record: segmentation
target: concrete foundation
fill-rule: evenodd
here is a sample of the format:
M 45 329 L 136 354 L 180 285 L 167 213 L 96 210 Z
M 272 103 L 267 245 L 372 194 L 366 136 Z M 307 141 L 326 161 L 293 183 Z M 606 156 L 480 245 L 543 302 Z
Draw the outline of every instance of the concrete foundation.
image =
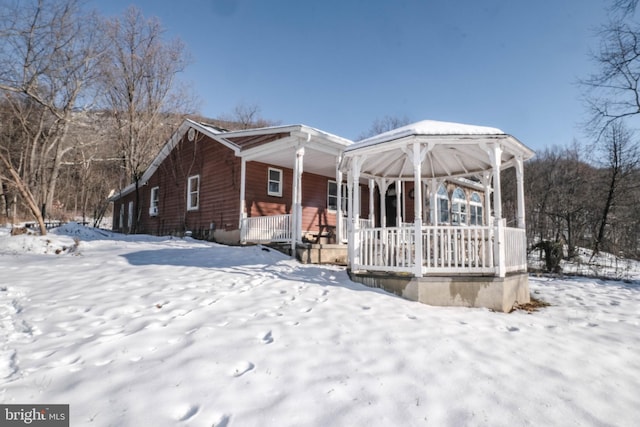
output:
M 410 300 L 416 301 L 435 306 L 449 306 L 482 307 L 503 312 L 510 312 L 516 304 L 522 304 L 530 302 L 530 296 L 527 273 L 514 273 L 503 278 L 490 276 L 433 276 L 418 278 L 406 275 L 387 273 L 355 272 L 348 272 L 352 280 L 374 288 L 380 288 Z
M 336 244 L 321 244 L 304 243 L 296 245 L 296 257 L 301 263 L 316 264 L 327 264 L 346 265 L 348 254 L 346 245 Z

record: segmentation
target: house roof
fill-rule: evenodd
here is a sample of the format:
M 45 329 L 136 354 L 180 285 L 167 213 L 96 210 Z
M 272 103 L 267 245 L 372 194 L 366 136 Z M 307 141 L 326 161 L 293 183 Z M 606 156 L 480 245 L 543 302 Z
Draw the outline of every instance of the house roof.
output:
M 413 178 L 413 164 L 408 153 L 410 145 L 419 141 L 424 157 L 421 166 L 423 178 L 473 176 L 493 168 L 488 150 L 498 144 L 502 149 L 501 168 L 511 167 L 516 158 L 528 159 L 534 156 L 534 152 L 512 136 L 497 128 L 431 120 L 425 120 L 395 129 L 355 143 L 346 148 L 341 168 L 346 171 L 357 156 L 361 159 L 361 177 Z
M 302 124 L 270 127 L 233 131 L 228 131 L 215 126 L 186 119 L 182 123 L 151 163 L 140 179 L 139 185 L 145 185 L 160 165 L 191 128 L 232 150 L 237 156 L 249 161 L 257 161 L 287 168 L 293 168 L 295 157 L 295 150 L 303 145 L 305 149 L 304 167 L 305 171 L 326 176 L 335 176 L 336 159 L 352 141 Z M 108 198 L 111 202 L 136 190 L 134 182 Z

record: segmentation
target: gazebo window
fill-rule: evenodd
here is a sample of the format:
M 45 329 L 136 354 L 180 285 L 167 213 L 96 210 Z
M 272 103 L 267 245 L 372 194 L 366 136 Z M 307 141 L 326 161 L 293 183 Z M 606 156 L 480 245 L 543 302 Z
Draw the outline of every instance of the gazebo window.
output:
M 481 198 L 477 192 L 473 192 L 471 196 L 470 203 L 470 225 L 482 225 L 483 221 L 483 211 Z
M 452 220 L 453 224 L 460 225 L 467 224 L 467 210 L 466 199 L 464 191 L 460 188 L 456 188 L 453 193 L 452 200 Z
M 439 186 L 437 194 L 438 204 L 438 223 L 449 223 L 449 200 L 447 191 L 443 184 Z

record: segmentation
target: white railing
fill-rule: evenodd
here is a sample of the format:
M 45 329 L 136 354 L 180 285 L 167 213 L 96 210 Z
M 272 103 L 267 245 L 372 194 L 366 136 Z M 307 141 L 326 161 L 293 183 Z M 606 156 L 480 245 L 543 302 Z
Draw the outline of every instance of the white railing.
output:
M 348 217 L 343 216 L 341 219 L 341 224 L 343 232 L 342 237 L 342 243 L 346 243 L 348 241 L 349 225 L 349 221 Z M 371 221 L 372 220 L 360 218 L 359 221 L 359 229 L 371 228 L 373 225 Z
M 479 226 L 423 226 L 422 231 L 423 255 L 423 272 L 428 273 L 450 272 L 487 273 L 494 271 L 493 252 L 493 227 Z
M 422 274 L 497 274 L 497 263 L 494 257 L 495 228 L 487 226 L 421 226 L 422 255 L 421 268 Z M 413 225 L 406 225 L 402 227 L 374 228 L 364 228 L 359 231 L 358 252 L 358 262 L 354 267 L 365 270 L 415 273 L 415 229 Z M 524 229 L 505 228 L 506 268 L 508 272 L 526 270 L 526 235 Z
M 388 228 L 364 228 L 359 231 L 360 238 L 359 251 L 360 267 L 364 269 L 386 271 L 410 271 L 414 265 L 414 249 L 415 245 L 414 238 L 415 233 L 413 229 L 406 227 L 392 227 Z
M 526 270 L 527 264 L 527 255 L 526 230 L 518 228 L 505 228 L 505 264 L 507 272 L 520 271 Z
M 257 217 L 243 218 L 241 225 L 241 241 L 253 243 L 270 242 L 284 242 L 292 240 L 291 214 L 284 214 L 282 215 L 265 216 Z

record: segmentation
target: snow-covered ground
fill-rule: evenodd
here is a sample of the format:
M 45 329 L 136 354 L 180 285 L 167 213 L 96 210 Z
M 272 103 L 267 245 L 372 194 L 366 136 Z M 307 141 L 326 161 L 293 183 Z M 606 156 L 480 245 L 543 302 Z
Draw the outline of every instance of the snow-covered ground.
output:
M 0 403 L 70 403 L 72 426 L 369 426 L 640 426 L 640 291 L 638 272 L 627 282 L 575 279 L 530 278 L 532 293 L 553 305 L 536 312 L 495 313 L 485 309 L 441 308 L 418 304 L 351 282 L 342 268 L 302 265 L 281 254 L 256 247 L 229 247 L 188 239 L 119 235 L 69 224 L 45 236 L 9 236 L 8 228 L 0 228 Z

